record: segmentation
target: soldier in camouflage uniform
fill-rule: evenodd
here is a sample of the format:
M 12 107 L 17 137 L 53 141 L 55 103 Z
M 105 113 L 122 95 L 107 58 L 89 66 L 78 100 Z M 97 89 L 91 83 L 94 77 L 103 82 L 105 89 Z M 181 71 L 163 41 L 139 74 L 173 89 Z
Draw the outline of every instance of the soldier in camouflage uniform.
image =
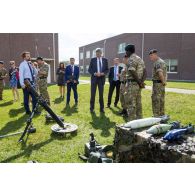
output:
M 38 67 L 38 83 L 39 91 L 43 98 L 47 101 L 48 105 L 50 105 L 50 101 L 49 94 L 47 90 L 47 80 L 49 68 L 48 64 L 45 63 L 42 57 L 38 57 L 37 59 Z
M 120 99 L 122 110 L 119 114 L 123 115 L 127 115 L 127 109 L 125 101 L 126 85 L 126 63 L 128 58 L 124 57 L 123 60 L 124 67 L 123 68 L 120 75 L 120 79 L 121 83 L 120 88 Z
M 165 115 L 165 108 L 164 110 L 165 104 L 165 89 L 167 78 L 167 68 L 166 64 L 162 59 L 158 57 L 157 51 L 158 50 L 154 49 L 149 52 L 149 56 L 151 60 L 152 61 L 154 62 L 153 67 L 153 82 L 152 99 L 152 103 L 153 115 L 156 117 Z
M 126 76 L 127 82 L 126 84 L 128 88 L 127 94 L 125 100 L 127 106 L 127 110 L 128 116 L 129 121 L 142 118 L 142 110 L 141 93 L 141 89 L 145 87 L 144 81 L 146 78 L 146 71 L 145 67 L 144 62 L 140 57 L 135 54 L 135 46 L 133 45 L 127 45 L 125 49 L 126 51 L 126 56 L 129 57 L 127 65 L 127 71 Z
M 3 96 L 1 95 L 3 95 L 4 83 L 4 79 L 6 78 L 7 74 L 7 72 L 5 68 L 4 67 L 4 62 L 2 61 L 0 61 L 0 100 L 3 100 Z

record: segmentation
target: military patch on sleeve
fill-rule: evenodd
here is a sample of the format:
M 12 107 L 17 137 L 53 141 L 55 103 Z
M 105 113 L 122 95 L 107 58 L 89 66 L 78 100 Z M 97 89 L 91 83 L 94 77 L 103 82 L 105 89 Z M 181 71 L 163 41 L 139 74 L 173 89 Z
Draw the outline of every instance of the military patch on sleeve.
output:
M 161 65 L 160 64 L 156 64 L 155 67 L 157 69 L 161 69 Z

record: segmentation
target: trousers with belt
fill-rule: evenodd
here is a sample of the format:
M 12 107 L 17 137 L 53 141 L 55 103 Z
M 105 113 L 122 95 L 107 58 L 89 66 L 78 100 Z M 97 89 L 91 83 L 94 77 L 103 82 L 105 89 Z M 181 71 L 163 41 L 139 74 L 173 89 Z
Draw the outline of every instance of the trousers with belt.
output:
M 72 82 L 68 82 L 70 83 L 67 83 L 67 98 L 66 103 L 69 104 L 70 100 L 71 92 L 71 88 L 73 90 L 75 103 L 78 103 L 78 98 L 77 87 L 77 83 Z
M 141 93 L 141 89 L 137 83 L 135 82 L 131 82 L 128 84 L 127 91 L 125 94 L 125 101 L 127 109 L 128 117 L 129 121 L 133 120 L 140 119 L 143 117 L 142 114 L 142 108 Z
M 116 93 L 115 100 L 114 104 L 117 105 L 119 100 L 120 87 L 120 83 L 121 84 L 119 80 L 115 81 L 114 80 L 110 82 L 109 90 L 108 97 L 108 103 L 106 104 L 111 105 L 112 96 L 115 88 L 116 88 Z
M 42 96 L 45 100 L 50 106 L 50 99 L 49 94 L 47 88 L 47 78 L 39 78 L 38 81 L 38 85 L 39 91 Z
M 0 100 L 4 99 L 3 98 L 3 95 L 4 83 L 3 79 L 1 79 L 0 82 Z
M 98 87 L 99 94 L 99 98 L 100 110 L 102 111 L 104 108 L 104 101 L 103 96 L 104 90 L 105 78 L 99 77 L 94 77 L 96 78 L 91 78 L 91 93 L 90 106 L 90 110 L 94 110 L 95 99 L 97 87 Z
M 24 103 L 24 107 L 26 112 L 30 112 L 29 103 L 29 97 L 31 97 L 32 101 L 32 109 L 34 109 L 36 105 L 37 101 L 36 97 L 26 88 L 24 88 L 23 91 Z M 32 81 L 31 84 L 33 84 Z
M 161 85 L 163 84 L 159 82 L 153 82 L 152 97 L 152 106 L 153 114 L 155 117 L 162 116 L 165 114 L 165 86 Z
M 121 106 L 125 111 L 127 109 L 126 106 L 125 100 L 126 86 L 125 87 L 126 83 L 125 82 L 121 82 L 120 89 L 120 100 Z

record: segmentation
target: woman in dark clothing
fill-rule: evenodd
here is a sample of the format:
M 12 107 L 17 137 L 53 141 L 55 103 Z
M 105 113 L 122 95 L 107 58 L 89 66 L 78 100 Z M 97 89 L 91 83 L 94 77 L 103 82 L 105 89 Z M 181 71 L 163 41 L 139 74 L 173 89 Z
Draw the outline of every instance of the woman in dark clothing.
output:
M 18 101 L 20 100 L 19 95 L 19 93 L 17 87 L 18 82 L 19 78 L 19 71 L 15 64 L 15 61 L 10 61 L 10 66 L 11 66 L 9 71 L 10 81 L 10 87 L 12 88 L 13 98 L 14 96 L 14 101 Z
M 58 77 L 57 81 L 58 87 L 59 85 L 60 98 L 63 98 L 64 100 L 65 88 L 65 64 L 61 62 L 59 65 L 59 69 L 58 67 L 57 72 Z

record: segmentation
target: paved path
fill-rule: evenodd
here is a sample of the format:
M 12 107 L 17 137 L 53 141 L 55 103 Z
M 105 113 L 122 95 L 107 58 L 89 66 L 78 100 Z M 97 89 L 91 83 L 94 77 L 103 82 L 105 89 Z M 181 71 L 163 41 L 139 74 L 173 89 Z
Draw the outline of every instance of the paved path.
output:
M 191 94 L 195 95 L 195 90 L 182 89 L 174 88 L 166 88 L 166 92 L 170 92 L 182 94 Z M 80 80 L 80 82 L 79 80 L 80 84 L 90 84 L 90 81 L 88 80 Z M 150 86 L 146 86 L 147 91 L 148 90 L 152 90 L 152 87 Z M 108 84 L 108 82 L 105 83 Z

